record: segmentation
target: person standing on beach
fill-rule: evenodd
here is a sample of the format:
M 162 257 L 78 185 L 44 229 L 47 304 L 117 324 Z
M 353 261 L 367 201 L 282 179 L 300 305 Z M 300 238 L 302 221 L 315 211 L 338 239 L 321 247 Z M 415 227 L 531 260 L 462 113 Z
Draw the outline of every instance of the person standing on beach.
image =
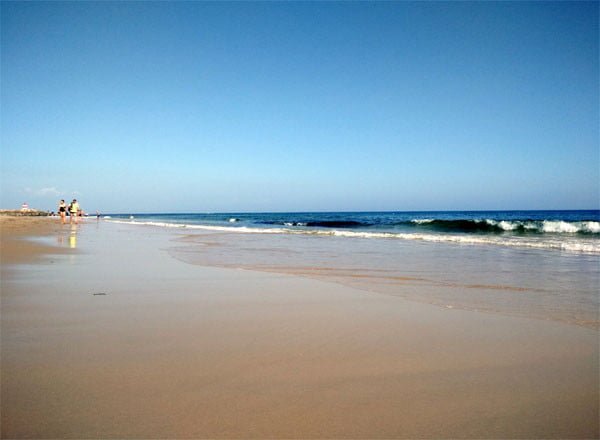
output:
M 61 199 L 59 204 L 58 207 L 58 211 L 61 218 L 61 223 L 64 224 L 66 223 L 66 216 L 67 206 L 64 200 L 65 199 Z
M 76 199 L 73 199 L 73 200 L 69 206 L 70 215 L 71 217 L 70 222 L 73 223 L 73 219 L 77 225 L 78 221 L 78 216 L 80 208 L 78 203 Z

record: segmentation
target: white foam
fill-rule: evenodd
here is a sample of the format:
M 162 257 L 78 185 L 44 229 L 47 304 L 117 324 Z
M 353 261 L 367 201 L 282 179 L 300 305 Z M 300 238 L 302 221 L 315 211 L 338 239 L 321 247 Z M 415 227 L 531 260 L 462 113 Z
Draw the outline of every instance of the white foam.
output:
M 252 233 L 281 233 L 287 231 L 286 229 L 276 229 L 241 227 L 208 225 L 185 224 L 181 223 L 173 223 L 149 221 L 141 222 L 143 221 L 133 221 L 111 220 L 112 223 L 117 223 L 131 225 L 148 226 L 152 226 L 170 228 L 182 228 L 203 230 L 225 232 Z
M 430 223 L 434 221 L 434 219 L 414 219 L 410 221 L 417 224 L 425 224 Z
M 585 222 L 581 222 L 581 225 L 582 231 L 592 233 L 600 233 L 600 222 L 592 221 L 587 221 Z
M 545 220 L 540 222 L 530 221 L 498 221 L 487 219 L 485 222 L 493 226 L 496 226 L 506 231 L 513 231 L 521 227 L 528 231 L 534 231 L 558 234 L 556 233 L 573 234 L 580 232 L 589 233 L 600 233 L 600 222 L 593 221 L 575 222 L 568 222 L 556 220 Z
M 519 226 L 519 224 L 513 222 L 505 221 L 500 221 L 497 225 L 497 226 L 506 231 L 512 231 L 518 228 Z
M 561 239 L 547 240 L 538 237 L 532 238 L 522 238 L 474 235 L 432 234 L 408 233 L 365 232 L 330 230 L 306 231 L 315 235 L 328 235 L 342 237 L 369 238 L 383 238 L 392 239 L 415 240 L 428 242 L 451 243 L 473 245 L 493 245 L 513 247 L 519 247 L 543 249 L 552 249 L 591 254 L 600 254 L 600 241 L 594 239 L 588 240 L 565 240 Z
M 542 232 L 559 233 L 575 233 L 581 229 L 575 224 L 562 221 L 552 221 L 546 220 L 542 222 Z

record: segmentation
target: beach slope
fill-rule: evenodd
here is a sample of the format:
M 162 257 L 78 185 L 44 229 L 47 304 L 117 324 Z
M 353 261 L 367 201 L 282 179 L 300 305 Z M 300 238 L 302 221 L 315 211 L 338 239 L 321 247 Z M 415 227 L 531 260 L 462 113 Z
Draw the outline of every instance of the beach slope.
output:
M 598 331 L 561 323 L 442 308 L 328 282 L 280 274 L 195 266 L 168 256 L 174 232 L 92 221 L 73 227 L 54 224 L 4 227 L 2 231 L 1 412 L 1 438 L 598 438 Z

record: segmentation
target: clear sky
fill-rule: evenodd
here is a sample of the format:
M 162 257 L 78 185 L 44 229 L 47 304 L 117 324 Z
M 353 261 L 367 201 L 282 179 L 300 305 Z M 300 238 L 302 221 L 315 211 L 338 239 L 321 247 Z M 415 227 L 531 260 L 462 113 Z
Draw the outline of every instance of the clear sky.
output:
M 55 210 L 58 199 L 78 198 L 84 210 L 108 212 L 159 212 L 510 209 L 582 209 L 599 207 L 599 2 L 414 2 L 216 2 L 1 2 L 1 208 L 17 208 L 25 201 L 37 208 Z

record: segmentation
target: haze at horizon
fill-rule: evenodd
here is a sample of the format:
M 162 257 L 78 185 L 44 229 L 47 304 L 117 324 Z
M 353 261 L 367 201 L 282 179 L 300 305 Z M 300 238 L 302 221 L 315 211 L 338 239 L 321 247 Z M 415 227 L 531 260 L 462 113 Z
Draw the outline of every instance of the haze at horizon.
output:
M 58 198 L 79 198 L 87 211 L 118 212 L 370 211 L 529 209 L 596 209 L 600 208 L 598 2 L 506 3 L 204 3 L 103 3 L 45 3 L 1 2 L 1 84 L 2 118 L 0 207 L 15 208 L 25 201 L 35 208 L 55 210 Z

